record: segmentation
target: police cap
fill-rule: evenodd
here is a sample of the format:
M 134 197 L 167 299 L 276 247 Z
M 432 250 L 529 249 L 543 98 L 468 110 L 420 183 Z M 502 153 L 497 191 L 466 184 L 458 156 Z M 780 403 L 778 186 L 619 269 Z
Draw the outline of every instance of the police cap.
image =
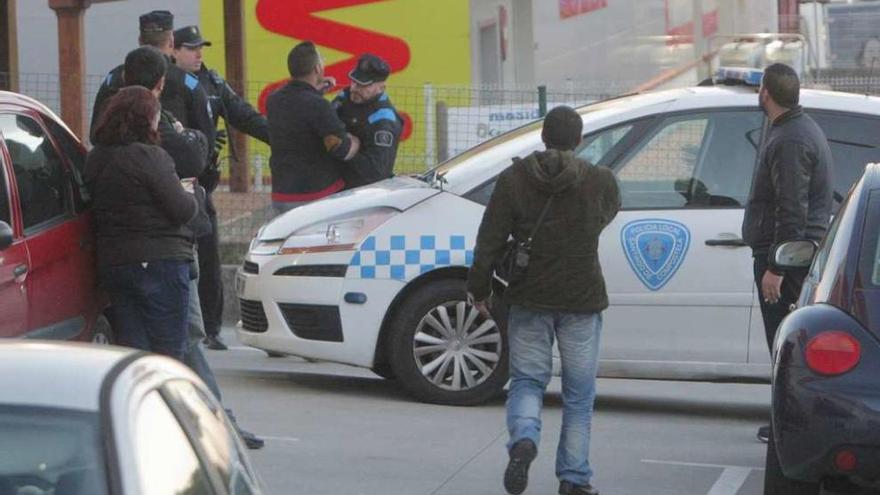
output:
M 164 10 L 155 10 L 140 16 L 139 20 L 140 26 L 140 31 L 143 33 L 160 32 L 171 31 L 173 28 L 173 15 L 171 12 Z
M 175 48 L 179 48 L 183 46 L 190 48 L 196 48 L 204 46 L 211 46 L 211 42 L 203 39 L 198 26 L 193 25 L 191 26 L 186 26 L 178 30 L 174 31 L 174 40 Z
M 365 54 L 360 57 L 354 70 L 349 73 L 349 78 L 356 83 L 362 85 L 366 85 L 387 80 L 390 73 L 390 67 L 384 60 L 377 56 L 372 54 Z

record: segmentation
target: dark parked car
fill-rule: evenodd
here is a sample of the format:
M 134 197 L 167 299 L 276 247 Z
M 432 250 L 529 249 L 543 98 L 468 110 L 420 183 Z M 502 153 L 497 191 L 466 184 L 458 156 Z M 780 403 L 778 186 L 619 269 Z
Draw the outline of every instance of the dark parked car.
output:
M 818 249 L 812 242 L 800 241 L 780 245 L 775 254 L 776 263 L 784 267 L 811 266 L 797 309 L 781 325 L 775 342 L 772 384 L 772 435 L 768 445 L 764 493 L 778 495 L 812 495 L 824 490 L 836 493 L 880 493 L 880 241 L 880 164 L 870 164 L 853 188 L 834 220 L 826 238 Z

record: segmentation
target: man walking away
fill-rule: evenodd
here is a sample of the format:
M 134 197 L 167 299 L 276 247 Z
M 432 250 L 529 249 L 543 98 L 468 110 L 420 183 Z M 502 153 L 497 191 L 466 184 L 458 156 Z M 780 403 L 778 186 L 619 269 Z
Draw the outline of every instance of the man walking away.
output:
M 581 116 L 572 107 L 555 107 L 545 117 L 542 138 L 547 149 L 514 161 L 500 176 L 480 226 L 474 260 L 468 279 L 468 288 L 477 308 L 486 316 L 494 264 L 500 261 L 510 236 L 522 241 L 532 238 L 525 275 L 508 286 L 504 299 L 511 304 L 509 319 L 510 385 L 507 403 L 507 414 L 509 463 L 504 475 L 504 486 L 510 494 L 518 495 L 526 489 L 529 466 L 536 456 L 540 439 L 543 396 L 551 377 L 553 341 L 558 339 L 562 363 L 563 422 L 556 457 L 556 475 L 560 482 L 559 493 L 565 495 L 591 495 L 599 493 L 589 484 L 593 473 L 588 460 L 602 315 L 608 300 L 598 256 L 598 240 L 602 231 L 615 217 L 620 206 L 619 189 L 611 170 L 590 165 L 573 153 L 583 137 Z
M 270 159 L 272 178 L 272 202 L 277 215 L 305 203 L 326 197 L 343 189 L 342 166 L 358 152 L 359 140 L 346 132 L 344 125 L 322 93 L 333 84 L 332 80 L 325 78 L 323 61 L 314 44 L 308 40 L 295 46 L 288 55 L 288 67 L 292 80 L 270 95 L 267 101 L 267 112 L 272 153 Z
M 832 156 L 824 133 L 799 105 L 799 80 L 794 70 L 786 65 L 777 63 L 766 68 L 759 92 L 759 104 L 771 123 L 759 154 L 759 162 L 746 207 L 742 231 L 743 238 L 752 249 L 754 258 L 754 272 L 768 345 L 771 354 L 778 326 L 798 299 L 808 269 L 793 269 L 783 270 L 773 265 L 771 259 L 775 246 L 787 241 L 809 239 L 819 242 L 823 238 L 829 225 L 832 202 L 831 180 Z M 770 433 L 770 426 L 762 426 L 758 432 L 758 439 L 767 443 Z
M 350 189 L 376 182 L 392 176 L 400 138 L 403 127 L 403 121 L 392 104 L 385 90 L 390 67 L 383 59 L 371 54 L 364 54 L 359 60 L 355 68 L 349 75 L 352 85 L 338 94 L 332 105 L 349 132 L 358 137 L 361 143 L 361 149 L 344 172 L 345 188 Z

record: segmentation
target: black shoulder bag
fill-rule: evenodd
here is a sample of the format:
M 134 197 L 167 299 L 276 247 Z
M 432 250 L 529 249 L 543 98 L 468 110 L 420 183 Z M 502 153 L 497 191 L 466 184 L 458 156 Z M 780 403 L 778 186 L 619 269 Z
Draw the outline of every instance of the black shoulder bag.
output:
M 493 280 L 501 284 L 501 287 L 495 287 L 496 292 L 502 292 L 504 288 L 514 285 L 522 281 L 525 277 L 530 259 L 530 255 L 533 239 L 542 224 L 554 197 L 552 194 L 547 200 L 531 233 L 525 241 L 521 241 L 514 238 L 509 239 L 505 248 L 504 254 L 494 267 Z

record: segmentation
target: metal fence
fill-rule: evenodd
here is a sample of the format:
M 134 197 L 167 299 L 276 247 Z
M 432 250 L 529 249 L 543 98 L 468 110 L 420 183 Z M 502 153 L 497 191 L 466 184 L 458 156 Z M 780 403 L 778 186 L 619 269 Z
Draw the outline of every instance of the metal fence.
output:
M 531 87 L 437 86 L 428 84 L 421 86 L 389 85 L 388 92 L 392 101 L 407 121 L 405 137 L 400 146 L 395 171 L 399 174 L 421 173 L 442 161 L 486 140 L 539 118 L 545 110 L 561 104 L 576 106 L 606 98 L 630 90 L 636 84 L 619 83 L 573 84 L 547 88 Z M 270 148 L 265 144 L 250 138 L 248 158 L 249 193 L 230 192 L 227 186 L 229 155 L 222 155 L 223 182 L 215 195 L 221 229 L 221 240 L 228 248 L 224 260 L 231 263 L 237 263 L 244 248 L 259 227 L 271 217 L 269 192 L 271 188 L 269 165 Z M 880 95 L 880 71 L 864 69 L 830 69 L 814 71 L 804 78 L 803 85 L 807 87 L 876 95 Z M 0 86 L 17 90 L 40 101 L 59 113 L 59 77 L 53 74 L 20 74 L 15 82 L 0 73 Z M 94 75 L 87 77 L 86 98 L 90 113 L 95 95 L 105 76 Z M 244 97 L 256 106 L 268 83 L 249 82 Z

